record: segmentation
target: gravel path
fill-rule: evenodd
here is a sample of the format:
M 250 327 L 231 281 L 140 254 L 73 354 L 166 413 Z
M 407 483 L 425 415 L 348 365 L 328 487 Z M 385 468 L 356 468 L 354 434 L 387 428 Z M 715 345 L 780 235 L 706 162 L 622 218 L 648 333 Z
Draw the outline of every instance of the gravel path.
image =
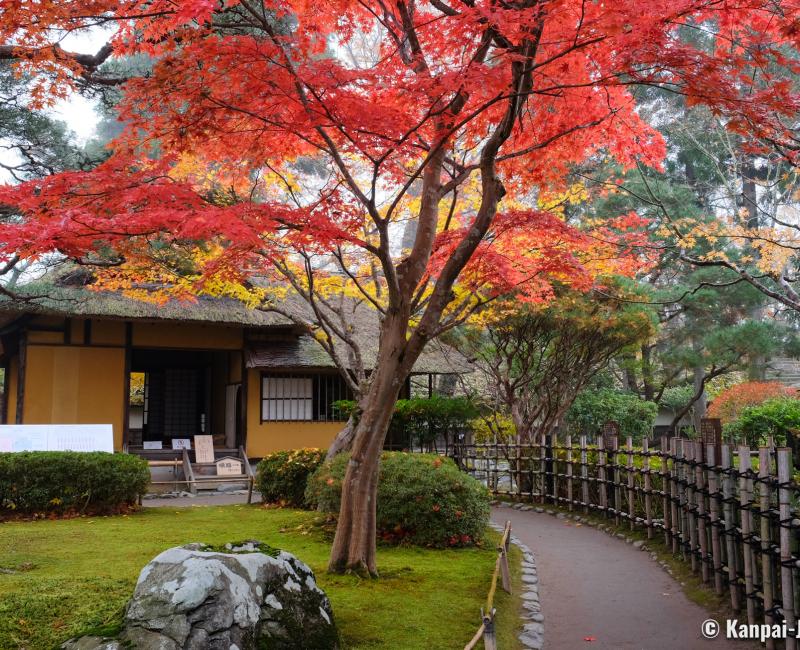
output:
M 542 610 L 545 618 L 545 650 L 571 650 L 575 648 L 590 650 L 669 650 L 703 648 L 734 648 L 745 650 L 752 644 L 722 639 L 708 640 L 701 636 L 701 623 L 710 616 L 704 609 L 688 600 L 679 585 L 645 553 L 603 532 L 546 514 L 518 511 L 507 508 L 493 508 L 492 519 L 499 524 L 511 519 L 514 534 L 533 551 L 538 569 Z

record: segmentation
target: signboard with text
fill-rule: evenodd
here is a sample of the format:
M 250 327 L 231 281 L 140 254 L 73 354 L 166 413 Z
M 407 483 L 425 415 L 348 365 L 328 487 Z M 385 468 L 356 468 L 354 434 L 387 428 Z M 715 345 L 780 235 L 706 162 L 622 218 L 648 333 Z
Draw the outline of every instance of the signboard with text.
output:
M 0 425 L 0 452 L 41 451 L 72 451 L 85 452 L 100 451 L 114 453 L 112 424 L 71 424 L 69 425 Z
M 216 469 L 217 475 L 224 476 L 241 476 L 243 473 L 243 464 L 241 460 L 233 457 L 225 457 L 216 461 Z
M 213 442 L 213 437 L 210 435 L 194 435 L 195 458 L 195 462 L 202 464 L 204 463 L 209 464 L 214 463 L 215 460 Z

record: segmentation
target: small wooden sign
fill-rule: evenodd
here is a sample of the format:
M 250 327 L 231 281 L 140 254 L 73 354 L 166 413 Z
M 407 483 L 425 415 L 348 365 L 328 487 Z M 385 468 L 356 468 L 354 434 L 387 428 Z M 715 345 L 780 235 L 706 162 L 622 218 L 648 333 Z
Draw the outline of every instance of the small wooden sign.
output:
M 173 438 L 171 442 L 173 450 L 191 449 L 191 443 L 190 439 L 183 439 Z
M 216 461 L 216 471 L 217 475 L 225 476 L 232 475 L 241 476 L 243 473 L 243 464 L 241 460 L 233 457 L 224 457 Z
M 604 423 L 602 431 L 603 435 L 604 443 L 606 449 L 613 449 L 617 446 L 616 442 L 618 439 L 620 431 L 620 426 L 618 422 L 614 421 L 608 421 Z
M 195 457 L 195 462 L 209 464 L 215 462 L 213 440 L 213 436 L 209 435 L 194 435 Z
M 707 445 L 712 444 L 715 448 L 715 460 L 719 464 L 721 456 L 722 432 L 722 426 L 721 419 L 717 418 L 701 418 L 700 423 L 700 438 L 702 442 L 702 451 L 703 459 L 707 460 L 706 456 L 707 452 Z
M 700 430 L 701 438 L 704 444 L 713 444 L 717 445 L 721 444 L 722 434 L 722 426 L 721 419 L 717 418 L 702 418 L 700 421 Z
M 606 421 L 603 426 L 602 432 L 604 436 L 618 436 L 620 432 L 620 426 L 618 422 L 614 421 Z

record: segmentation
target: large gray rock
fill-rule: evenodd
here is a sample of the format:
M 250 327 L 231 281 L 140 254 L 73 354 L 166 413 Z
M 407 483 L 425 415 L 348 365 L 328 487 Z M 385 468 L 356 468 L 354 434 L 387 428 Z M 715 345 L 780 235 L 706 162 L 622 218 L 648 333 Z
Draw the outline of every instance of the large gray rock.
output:
M 201 544 L 195 544 L 169 549 L 156 557 L 141 571 L 133 596 L 126 609 L 122 642 L 143 650 L 210 650 L 301 649 L 325 650 L 338 648 L 338 637 L 329 600 L 317 586 L 311 569 L 289 553 L 281 552 L 274 557 L 268 553 L 272 550 L 256 542 L 248 542 L 236 546 L 226 545 L 224 552 Z

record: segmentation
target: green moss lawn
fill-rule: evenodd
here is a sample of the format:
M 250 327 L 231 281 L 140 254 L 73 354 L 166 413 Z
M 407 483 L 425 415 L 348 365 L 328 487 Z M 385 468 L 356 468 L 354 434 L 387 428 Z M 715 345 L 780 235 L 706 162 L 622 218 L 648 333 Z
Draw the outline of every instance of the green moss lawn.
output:
M 498 537 L 491 533 L 484 548 L 444 550 L 380 547 L 378 553 L 380 579 L 363 581 L 354 576 L 336 576 L 325 573 L 330 540 L 313 523 L 317 515 L 303 511 L 266 509 L 256 506 L 228 506 L 222 507 L 154 508 L 126 516 L 0 523 L 0 648 L 50 649 L 74 635 L 118 628 L 124 605 L 130 596 L 141 568 L 163 549 L 194 541 L 217 544 L 251 537 L 291 552 L 310 565 L 332 602 L 335 615 L 346 649 L 382 648 L 396 650 L 462 648 L 478 628 L 480 607 L 486 596 L 496 556 L 493 545 Z M 496 600 L 500 647 L 517 648 L 514 631 L 519 621 L 516 601 L 500 592 Z

